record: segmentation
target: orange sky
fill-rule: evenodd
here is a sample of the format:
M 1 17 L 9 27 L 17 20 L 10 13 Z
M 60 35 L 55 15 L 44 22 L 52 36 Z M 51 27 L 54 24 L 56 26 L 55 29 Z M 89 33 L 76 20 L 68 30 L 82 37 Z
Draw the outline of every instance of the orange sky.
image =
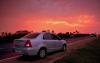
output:
M 0 32 L 14 32 L 20 30 L 24 30 L 35 31 L 35 32 L 39 31 L 39 32 L 43 30 L 49 30 L 47 29 L 54 30 L 56 32 L 73 32 L 77 29 L 79 31 L 83 33 L 100 33 L 100 28 L 99 30 L 100 24 L 100 0 L 69 0 L 23 0 L 0 0 Z
M 18 19 L 23 23 L 20 23 L 21 26 L 23 30 L 26 29 L 35 31 L 50 30 L 54 30 L 56 32 L 65 32 L 69 31 L 72 32 L 76 30 L 76 29 L 80 31 L 81 32 L 85 32 L 86 31 L 93 26 L 93 27 L 97 26 L 93 24 L 98 24 L 94 22 L 96 21 L 93 20 L 95 20 L 95 16 L 91 15 L 79 15 L 77 16 L 69 16 L 65 18 L 66 17 L 61 17 L 60 19 L 56 17 L 57 18 L 51 18 L 53 17 L 49 18 L 51 17 L 46 18 L 42 17 L 39 17 L 35 18 L 37 17 L 33 18 L 35 17 L 28 18 L 24 18 Z

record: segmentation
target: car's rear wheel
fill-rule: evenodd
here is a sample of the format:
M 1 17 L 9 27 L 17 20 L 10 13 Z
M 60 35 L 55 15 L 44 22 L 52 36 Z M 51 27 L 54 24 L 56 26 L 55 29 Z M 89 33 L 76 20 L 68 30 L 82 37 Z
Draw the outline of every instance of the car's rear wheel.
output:
M 47 54 L 46 49 L 40 49 L 38 53 L 39 58 L 45 58 Z

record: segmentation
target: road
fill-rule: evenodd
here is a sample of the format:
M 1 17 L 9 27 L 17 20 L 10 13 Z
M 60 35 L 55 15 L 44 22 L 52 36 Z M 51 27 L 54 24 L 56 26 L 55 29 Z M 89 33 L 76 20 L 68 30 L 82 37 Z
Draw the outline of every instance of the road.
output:
M 39 59 L 36 57 L 23 57 L 19 55 L 16 55 L 13 57 L 1 60 L 0 59 L 0 63 L 51 63 L 56 60 L 60 59 L 66 55 L 70 55 L 70 53 L 74 51 L 76 49 L 84 47 L 86 43 L 91 41 L 95 39 L 94 37 L 85 37 L 83 38 L 71 39 L 67 40 L 68 44 L 67 50 L 68 51 L 64 52 L 59 51 L 61 52 L 56 52 L 48 55 L 47 58 L 43 59 Z
M 11 57 L 17 55 L 16 53 L 13 53 L 12 49 L 13 51 L 13 44 L 11 43 L 8 44 L 4 44 L 0 45 L 0 60 Z
M 12 48 L 13 50 L 12 46 L 13 48 L 13 44 L 11 43 L 7 43 L 9 44 L 4 44 L 0 45 L 0 60 L 11 57 L 18 55 L 15 53 L 13 53 Z M 67 40 L 68 43 L 75 42 L 75 41 L 87 38 L 88 37 L 83 37 L 79 38 L 72 38 Z

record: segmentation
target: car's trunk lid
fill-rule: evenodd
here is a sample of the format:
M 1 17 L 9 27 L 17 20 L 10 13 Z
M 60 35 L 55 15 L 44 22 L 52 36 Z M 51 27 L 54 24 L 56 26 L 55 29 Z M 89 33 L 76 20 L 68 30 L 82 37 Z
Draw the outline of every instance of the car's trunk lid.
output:
M 18 39 L 14 40 L 15 51 L 16 50 L 23 50 L 21 49 L 25 48 L 25 43 L 30 39 Z

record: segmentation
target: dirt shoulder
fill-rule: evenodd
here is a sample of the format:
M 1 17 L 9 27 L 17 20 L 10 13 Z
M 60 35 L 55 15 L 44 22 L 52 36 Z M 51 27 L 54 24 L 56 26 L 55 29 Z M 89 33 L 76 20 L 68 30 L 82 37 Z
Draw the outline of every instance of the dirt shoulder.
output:
M 85 44 L 86 46 L 82 48 L 79 48 L 75 50 L 72 52 L 71 53 L 69 56 L 66 56 L 64 57 L 60 60 L 55 61 L 54 63 L 100 63 L 100 37 L 92 41 Z

